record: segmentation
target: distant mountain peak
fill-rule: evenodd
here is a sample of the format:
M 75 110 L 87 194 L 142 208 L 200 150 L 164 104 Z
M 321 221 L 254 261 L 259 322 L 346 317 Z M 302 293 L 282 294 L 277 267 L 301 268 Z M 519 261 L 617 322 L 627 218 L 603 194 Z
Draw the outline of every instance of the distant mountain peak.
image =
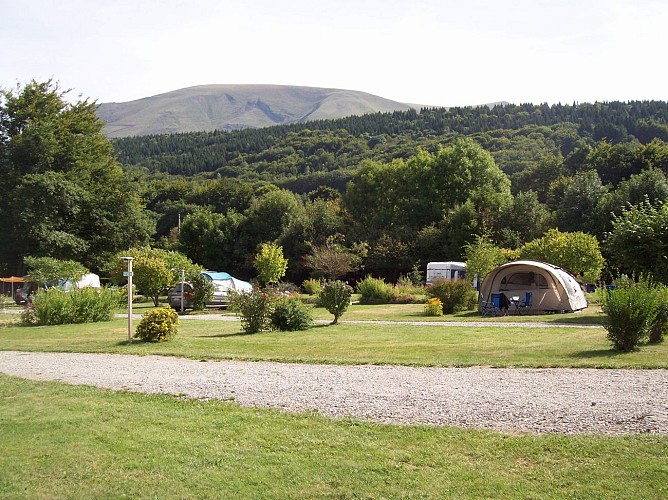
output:
M 333 119 L 378 112 L 404 111 L 415 107 L 359 91 L 301 86 L 250 84 L 221 84 L 190 87 L 132 101 L 119 103 L 101 103 L 97 109 L 98 116 L 107 123 L 103 130 L 108 137 L 117 137 L 200 131 L 227 130 L 264 127 L 324 119 Z

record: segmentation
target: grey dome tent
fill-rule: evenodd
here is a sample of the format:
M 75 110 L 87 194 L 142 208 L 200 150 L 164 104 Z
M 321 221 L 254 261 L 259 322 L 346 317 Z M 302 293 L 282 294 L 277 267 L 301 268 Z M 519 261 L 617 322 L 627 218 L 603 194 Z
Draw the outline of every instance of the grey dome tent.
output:
M 483 302 L 491 301 L 492 293 L 503 293 L 511 301 L 515 296 L 524 299 L 527 292 L 531 292 L 531 312 L 535 313 L 554 312 L 572 312 L 587 308 L 587 302 L 581 287 L 574 277 L 562 268 L 547 263 L 536 261 L 524 260 L 504 264 L 491 271 L 485 276 L 480 289 L 481 307 Z

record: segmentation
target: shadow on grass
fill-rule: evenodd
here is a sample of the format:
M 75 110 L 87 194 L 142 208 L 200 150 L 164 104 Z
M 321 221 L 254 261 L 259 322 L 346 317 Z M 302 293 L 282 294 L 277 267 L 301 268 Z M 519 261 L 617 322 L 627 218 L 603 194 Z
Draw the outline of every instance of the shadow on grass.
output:
M 195 337 L 202 338 L 229 338 L 251 336 L 256 335 L 260 335 L 268 333 L 273 333 L 270 331 L 265 331 L 253 333 L 249 333 L 242 331 L 238 332 L 204 335 L 198 335 Z M 331 326 L 331 322 L 327 324 L 314 324 L 311 328 L 307 330 L 287 331 L 282 331 L 274 330 L 273 332 L 282 333 L 298 333 L 300 332 L 305 333 L 309 330 L 319 329 L 324 328 Z
M 602 327 L 605 318 L 602 314 L 601 317 L 578 317 L 577 315 L 571 316 L 555 319 L 551 322 L 557 324 L 578 324 L 601 325 Z
M 620 355 L 628 354 L 627 352 L 611 349 L 600 350 L 593 350 L 581 351 L 572 353 L 573 358 L 588 359 L 604 358 L 622 356 Z

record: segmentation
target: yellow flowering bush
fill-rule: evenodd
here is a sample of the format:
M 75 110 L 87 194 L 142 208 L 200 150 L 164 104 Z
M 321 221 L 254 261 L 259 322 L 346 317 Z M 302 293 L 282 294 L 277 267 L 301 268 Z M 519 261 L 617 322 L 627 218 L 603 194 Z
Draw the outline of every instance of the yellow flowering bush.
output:
M 177 328 L 179 319 L 176 311 L 168 307 L 153 310 L 146 312 L 136 330 L 134 337 L 141 339 L 147 342 L 161 342 L 170 340 L 177 332 Z
M 443 302 L 438 298 L 434 297 L 426 300 L 424 311 L 426 316 L 441 316 L 443 313 Z

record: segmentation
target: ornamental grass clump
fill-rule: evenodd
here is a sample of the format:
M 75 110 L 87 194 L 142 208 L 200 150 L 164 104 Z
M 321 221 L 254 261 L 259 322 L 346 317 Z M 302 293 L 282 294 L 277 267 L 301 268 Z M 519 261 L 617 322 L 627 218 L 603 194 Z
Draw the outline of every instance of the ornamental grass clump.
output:
M 360 303 L 365 304 L 387 304 L 392 302 L 393 294 L 393 289 L 392 285 L 387 283 L 381 278 L 374 278 L 370 275 L 367 275 L 364 279 L 358 282 L 356 286 L 357 292 L 361 295 L 360 299 Z
M 134 337 L 149 342 L 163 342 L 172 339 L 176 334 L 179 320 L 177 312 L 173 309 L 168 307 L 153 310 L 146 312 L 136 330 Z
M 434 297 L 426 300 L 424 309 L 425 315 L 430 316 L 441 316 L 443 313 L 443 305 L 440 299 Z

